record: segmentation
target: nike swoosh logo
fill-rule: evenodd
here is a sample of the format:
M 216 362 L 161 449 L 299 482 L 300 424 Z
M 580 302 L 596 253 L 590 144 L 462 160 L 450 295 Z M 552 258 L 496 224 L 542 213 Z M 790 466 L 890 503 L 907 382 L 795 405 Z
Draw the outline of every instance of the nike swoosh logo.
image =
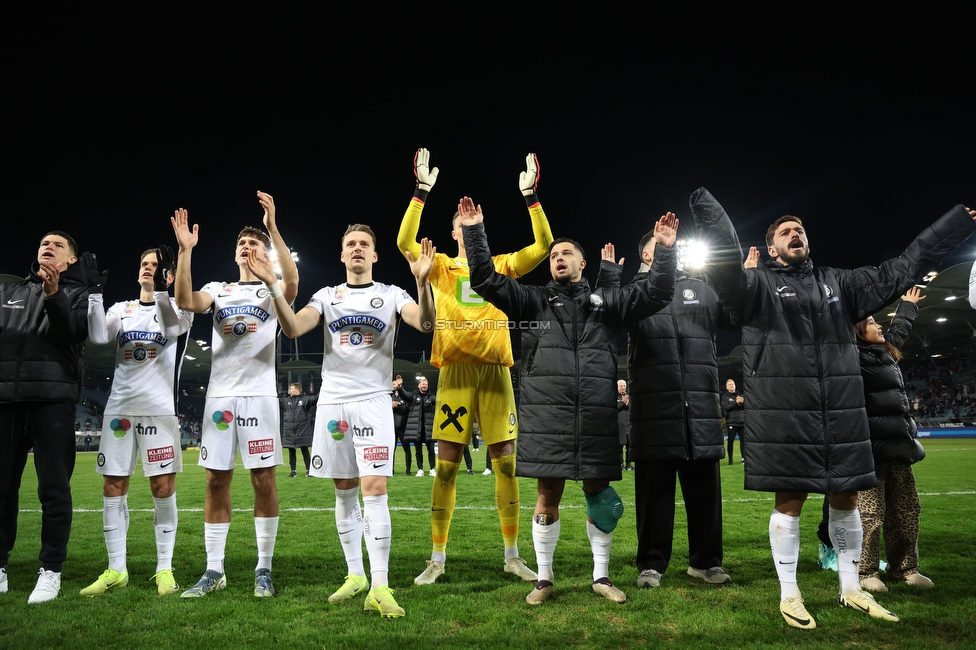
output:
M 512 434 L 514 432 L 514 428 L 512 428 L 511 430 L 510 428 L 509 434 Z
M 783 612 L 784 615 L 793 620 L 805 626 L 810 623 L 810 619 L 801 619 L 790 614 L 785 612 Z
M 270 458 L 274 455 L 273 454 L 269 454 L 267 455 L 263 455 L 260 457 L 262 461 Z
M 174 529 L 165 529 L 161 532 L 164 534 L 169 534 L 174 532 L 176 530 Z
M 558 296 L 552 296 L 547 300 L 550 302 L 554 302 L 552 301 L 558 300 Z
M 348 533 L 353 532 L 354 529 L 348 529 L 350 530 L 343 531 L 339 531 L 339 535 L 347 534 Z
M 862 611 L 863 612 L 867 613 L 870 611 L 870 607 L 864 607 L 856 603 L 850 601 L 846 601 L 850 605 Z
M 8 299 L 7 304 L 13 305 L 18 304 L 22 302 L 26 299 L 17 299 L 19 300 Z
M 796 564 L 796 562 L 795 561 L 791 562 L 787 562 L 779 561 L 779 564 L 783 565 L 787 565 Z
M 162 463 L 160 464 L 160 468 L 165 468 L 173 464 L 174 461 L 170 461 L 167 463 Z
M 373 463 L 373 468 L 380 468 L 385 466 L 386 464 L 387 463 L 377 464 Z
M 377 541 L 386 539 L 390 539 L 389 535 L 388 537 L 374 537 L 374 540 L 378 540 Z
M 512 505 L 518 504 L 521 502 L 517 500 L 515 501 L 510 501 L 511 506 Z

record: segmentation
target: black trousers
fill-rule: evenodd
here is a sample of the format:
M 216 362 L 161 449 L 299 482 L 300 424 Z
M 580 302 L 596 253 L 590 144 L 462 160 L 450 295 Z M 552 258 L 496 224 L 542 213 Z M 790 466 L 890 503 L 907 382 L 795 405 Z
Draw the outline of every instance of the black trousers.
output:
M 745 447 L 742 436 L 744 425 L 726 425 L 727 435 L 727 459 L 729 464 L 733 464 L 733 458 L 734 442 L 737 435 L 739 437 L 741 450 L 740 455 L 744 457 L 745 455 Z
M 676 478 L 680 483 L 688 524 L 689 566 L 700 569 L 706 569 L 721 565 L 723 560 L 721 491 L 719 459 L 686 461 L 635 461 L 636 518 L 638 538 L 636 562 L 639 570 L 652 569 L 664 574 L 669 564 L 672 552 L 676 501 L 675 495 Z
M 296 448 L 292 447 L 288 448 L 290 468 L 292 472 L 296 472 L 297 460 Z M 310 469 L 310 447 L 300 447 L 307 473 Z
M 0 567 L 6 566 L 16 538 L 19 506 L 19 490 L 29 451 L 33 447 L 38 486 L 37 491 L 42 511 L 41 549 L 38 557 L 42 568 L 60 573 L 66 556 L 72 518 L 72 504 L 70 481 L 74 469 L 76 452 L 74 427 L 75 407 L 74 403 L 20 402 L 0 405 Z
M 436 458 L 434 446 L 436 442 L 431 438 L 422 442 L 414 441 L 414 448 L 415 446 L 418 469 L 423 469 L 423 461 L 422 454 L 424 445 L 426 447 L 430 470 L 436 468 Z
M 405 422 L 402 426 L 395 429 L 395 438 L 399 441 L 405 456 L 405 461 L 406 473 L 408 476 L 412 473 L 411 468 L 412 460 L 409 448 L 409 442 L 404 439 L 406 425 Z

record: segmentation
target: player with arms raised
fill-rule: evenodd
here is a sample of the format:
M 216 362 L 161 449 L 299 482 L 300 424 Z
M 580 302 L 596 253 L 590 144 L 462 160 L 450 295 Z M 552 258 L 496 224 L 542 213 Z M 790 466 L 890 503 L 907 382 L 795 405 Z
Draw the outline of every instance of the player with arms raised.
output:
M 393 451 L 396 444 L 389 389 L 393 380 L 393 351 L 400 318 L 420 332 L 432 332 L 435 312 L 428 279 L 435 250 L 425 238 L 415 259 L 407 255 L 417 285 L 419 305 L 400 287 L 373 282 L 372 267 L 377 260 L 375 233 L 366 225 L 350 224 L 343 236 L 340 260 L 346 265 L 347 282 L 315 292 L 308 305 L 295 314 L 284 297 L 274 299 L 274 307 L 284 333 L 292 339 L 310 331 L 321 322 L 325 324 L 322 381 L 313 437 L 311 477 L 334 479 L 336 498 L 335 520 L 348 571 L 345 582 L 329 599 L 330 604 L 350 600 L 371 585 L 363 610 L 376 610 L 385 618 L 404 617 L 405 611 L 397 604 L 387 583 L 392 531 L 386 483 L 393 472 Z M 268 282 L 275 277 L 268 261 L 250 257 L 247 262 L 254 275 Z M 363 536 L 370 561 L 371 581 L 366 579 L 362 551 Z M 360 484 L 363 492 L 362 508 L 359 501 Z
M 262 598 L 276 595 L 271 578 L 272 559 L 277 533 L 279 514 L 275 467 L 282 464 L 275 366 L 275 340 L 278 327 L 271 301 L 282 294 L 289 303 L 297 297 L 298 270 L 277 228 L 273 196 L 259 191 L 256 196 L 264 210 L 263 222 L 269 234 L 248 226 L 238 236 L 235 260 L 239 269 L 239 282 L 210 282 L 200 291 L 193 291 L 190 270 L 191 252 L 198 242 L 198 225 L 189 228 L 186 210 L 179 209 L 171 220 L 180 246 L 175 286 L 176 305 L 195 313 L 213 312 L 213 348 L 211 376 L 207 394 L 199 463 L 206 468 L 207 479 L 204 510 L 207 569 L 196 585 L 182 594 L 183 598 L 201 597 L 227 586 L 223 563 L 231 515 L 230 486 L 239 448 L 255 492 L 254 521 L 258 550 L 254 594 Z M 248 263 L 253 257 L 269 261 L 272 245 L 277 254 L 282 278 L 267 285 L 251 273 Z
M 148 476 L 155 506 L 154 523 L 157 552 L 156 584 L 159 596 L 178 593 L 179 588 L 173 575 L 172 564 L 178 518 L 175 490 L 175 475 L 183 470 L 177 409 L 179 375 L 194 314 L 177 308 L 167 291 L 174 278 L 175 267 L 172 250 L 167 246 L 142 252 L 138 280 L 141 289 L 139 299 L 115 303 L 105 312 L 101 291 L 89 293 L 88 334 L 93 343 L 104 344 L 118 340 L 115 375 L 110 396 L 106 405 L 96 471 L 104 476 L 103 495 L 103 531 L 110 565 L 96 581 L 79 592 L 82 596 L 95 597 L 128 583 L 126 557 L 129 520 L 127 496 L 138 453 L 144 476 Z
M 431 275 L 438 320 L 432 344 L 431 364 L 440 369 L 433 432 L 439 446 L 436 475 L 432 491 L 432 532 L 433 550 L 425 570 L 414 581 L 418 584 L 432 584 L 444 571 L 447 541 L 456 500 L 456 477 L 465 446 L 470 442 L 474 424 L 477 419 L 495 469 L 496 500 L 502 532 L 505 557 L 504 570 L 530 582 L 538 578 L 519 556 L 517 546 L 520 499 L 514 448 L 517 432 L 516 406 L 509 368 L 513 365 L 512 345 L 505 315 L 471 289 L 467 257 L 458 213 L 452 221 L 452 236 L 458 244 L 457 255 L 436 254 Z M 498 273 L 514 278 L 527 274 L 546 258 L 553 239 L 548 222 L 536 195 L 539 174 L 536 154 L 529 154 L 519 184 L 531 217 L 535 242 L 515 253 L 495 255 L 491 260 Z M 428 193 L 436 181 L 438 170 L 429 168 L 429 152 L 420 148 L 415 157 L 416 190 L 402 221 L 396 244 L 404 254 L 417 255 L 421 245 L 416 241 L 421 215 Z

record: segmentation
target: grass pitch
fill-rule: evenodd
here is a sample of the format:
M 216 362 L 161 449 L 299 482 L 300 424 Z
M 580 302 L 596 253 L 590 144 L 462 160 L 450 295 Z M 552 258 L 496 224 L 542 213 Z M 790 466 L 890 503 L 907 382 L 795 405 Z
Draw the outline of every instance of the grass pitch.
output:
M 615 534 L 610 577 L 630 598 L 623 606 L 606 601 L 590 591 L 592 560 L 585 531 L 585 504 L 579 485 L 568 484 L 562 511 L 562 534 L 555 555 L 556 595 L 540 608 L 523 602 L 531 586 L 502 571 L 501 533 L 494 505 L 494 477 L 482 475 L 485 451 L 474 454 L 474 477 L 461 471 L 445 575 L 433 586 L 413 585 L 430 554 L 429 500 L 432 477 L 405 476 L 401 449 L 397 451 L 396 475 L 389 484 L 393 531 L 390 583 L 408 616 L 391 622 L 363 612 L 362 598 L 336 606 L 326 601 L 347 573 L 334 526 L 332 481 L 307 478 L 289 478 L 286 466 L 278 469 L 281 515 L 273 572 L 278 598 L 252 598 L 256 550 L 251 510 L 253 496 L 247 472 L 238 466 L 233 482 L 234 513 L 226 553 L 227 589 L 202 599 L 157 598 L 154 584 L 155 550 L 148 480 L 135 475 L 129 495 L 128 586 L 93 600 L 77 595 L 107 567 L 101 521 L 101 477 L 94 472 L 95 454 L 79 454 L 73 481 L 75 515 L 60 598 L 53 602 L 29 607 L 26 602 L 36 578 L 41 518 L 31 458 L 21 488 L 18 540 L 8 566 L 10 592 L 0 596 L 0 649 L 213 647 L 348 648 L 606 648 L 653 647 L 708 648 L 973 648 L 976 644 L 976 588 L 973 584 L 976 524 L 976 440 L 926 440 L 927 458 L 915 466 L 923 508 L 920 545 L 922 571 L 936 582 L 936 588 L 923 591 L 889 581 L 890 592 L 877 599 L 901 617 L 899 624 L 879 621 L 836 605 L 837 575 L 817 568 L 816 557 L 820 497 L 812 495 L 801 522 L 800 588 L 819 628 L 808 632 L 787 627 L 778 611 L 779 586 L 770 556 L 767 528 L 773 495 L 743 491 L 743 466 L 723 464 L 725 567 L 735 584 L 717 588 L 687 576 L 687 544 L 683 510 L 679 508 L 672 562 L 659 589 L 636 589 L 633 475 L 628 472 L 616 487 L 628 508 Z M 173 572 L 184 589 L 192 585 L 204 571 L 203 512 L 204 475 L 195 451 L 188 450 L 176 485 L 180 518 Z M 521 480 L 520 552 L 532 568 L 536 567 L 530 534 L 535 481 Z

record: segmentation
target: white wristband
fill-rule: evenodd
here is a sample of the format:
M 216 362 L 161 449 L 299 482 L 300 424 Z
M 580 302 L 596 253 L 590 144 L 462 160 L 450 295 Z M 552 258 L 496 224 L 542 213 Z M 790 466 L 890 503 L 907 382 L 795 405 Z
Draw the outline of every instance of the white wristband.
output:
M 283 296 L 283 292 L 281 288 L 281 284 L 280 280 L 272 284 L 267 286 L 270 297 L 273 299 Z

